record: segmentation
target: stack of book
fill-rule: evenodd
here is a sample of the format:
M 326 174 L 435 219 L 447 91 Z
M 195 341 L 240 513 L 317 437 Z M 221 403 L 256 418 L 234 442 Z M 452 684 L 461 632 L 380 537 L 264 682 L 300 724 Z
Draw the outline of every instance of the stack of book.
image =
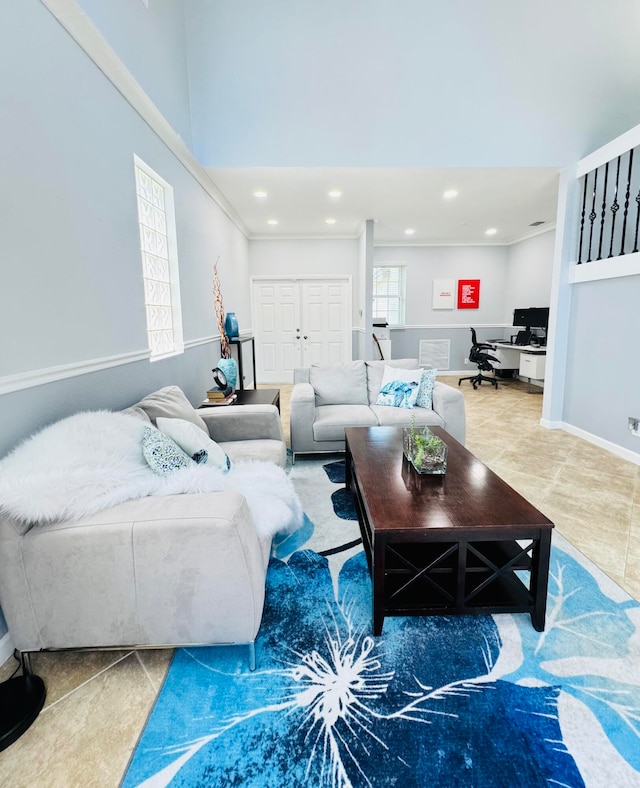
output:
M 215 401 L 225 399 L 232 393 L 231 387 L 222 388 L 214 387 L 214 388 L 207 390 L 207 398 L 211 401 Z
M 231 391 L 233 390 L 229 387 L 223 389 L 216 387 L 207 391 L 207 398 L 206 402 L 210 404 L 229 404 L 236 399 L 236 394 Z

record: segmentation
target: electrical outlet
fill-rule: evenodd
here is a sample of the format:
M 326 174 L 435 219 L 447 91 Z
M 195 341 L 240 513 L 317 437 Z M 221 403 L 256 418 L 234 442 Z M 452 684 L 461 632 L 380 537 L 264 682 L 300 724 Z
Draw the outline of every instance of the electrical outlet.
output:
M 469 364 L 469 358 L 465 358 L 464 360 L 464 364 L 467 365 Z
M 640 419 L 631 417 L 628 417 L 628 427 L 632 434 L 637 437 L 640 437 Z

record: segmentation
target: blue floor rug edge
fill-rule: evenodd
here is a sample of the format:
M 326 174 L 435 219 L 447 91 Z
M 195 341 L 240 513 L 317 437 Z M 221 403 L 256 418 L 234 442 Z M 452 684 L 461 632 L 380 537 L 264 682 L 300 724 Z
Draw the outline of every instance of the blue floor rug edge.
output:
M 267 580 L 267 601 L 257 645 L 258 671 L 248 671 L 246 647 L 178 649 L 122 783 L 123 788 L 145 784 L 151 786 L 387 785 L 391 784 L 441 786 L 640 785 L 640 710 L 638 634 L 640 627 L 640 606 L 567 545 L 553 546 L 546 632 L 533 631 L 528 615 L 402 618 L 386 619 L 382 638 L 370 636 L 370 583 L 362 551 L 343 564 L 337 585 L 330 575 L 328 558 L 304 549 L 304 539 L 298 539 L 293 553 L 271 560 Z M 577 717 L 591 727 L 573 732 L 562 720 Z M 601 783 L 596 759 L 590 768 L 587 754 L 601 748 Z M 505 766 L 497 777 L 496 762 Z

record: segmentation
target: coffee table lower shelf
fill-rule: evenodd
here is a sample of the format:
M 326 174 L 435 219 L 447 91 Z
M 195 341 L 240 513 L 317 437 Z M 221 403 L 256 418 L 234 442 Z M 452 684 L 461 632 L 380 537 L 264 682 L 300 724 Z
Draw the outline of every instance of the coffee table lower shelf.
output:
M 365 552 L 373 583 L 373 635 L 381 635 L 385 616 L 434 615 L 477 615 L 499 613 L 529 613 L 535 630 L 543 632 L 545 623 L 547 586 L 551 538 L 551 528 L 531 526 L 509 526 L 508 535 L 501 528 L 453 528 L 429 531 L 421 528 L 378 533 L 369 523 L 362 493 L 347 449 L 347 485 L 354 497 Z
M 548 565 L 548 536 L 530 537 L 520 540 L 484 541 L 460 539 L 454 542 L 391 542 L 379 539 L 372 554 L 367 538 L 362 537 L 373 582 L 373 635 L 381 635 L 384 616 L 433 615 L 477 615 L 497 613 L 529 613 L 535 630 L 543 632 L 546 606 L 546 570 L 543 565 Z
M 526 576 L 530 574 L 532 541 L 524 548 L 517 542 L 509 540 L 502 542 L 472 542 L 414 543 L 386 544 L 384 588 L 383 602 L 385 615 L 482 614 L 497 612 L 533 612 L 535 601 L 529 589 L 518 574 Z

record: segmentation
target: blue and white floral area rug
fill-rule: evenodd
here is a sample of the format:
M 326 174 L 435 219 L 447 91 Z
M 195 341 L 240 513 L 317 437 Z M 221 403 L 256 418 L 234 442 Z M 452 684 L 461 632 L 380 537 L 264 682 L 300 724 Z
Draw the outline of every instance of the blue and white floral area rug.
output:
M 123 780 L 122 786 L 274 786 L 432 786 L 528 788 L 532 786 L 640 786 L 640 606 L 555 533 L 552 553 L 546 630 L 536 633 L 528 615 L 386 618 L 381 638 L 371 636 L 371 588 L 366 562 L 344 499 L 333 495 L 340 518 L 334 514 L 330 496 L 341 488 L 318 461 L 298 462 L 291 473 L 309 517 L 300 533 L 277 546 L 268 571 L 266 605 L 257 644 L 257 671 L 249 671 L 246 647 L 180 649 L 176 653 L 164 685 Z

